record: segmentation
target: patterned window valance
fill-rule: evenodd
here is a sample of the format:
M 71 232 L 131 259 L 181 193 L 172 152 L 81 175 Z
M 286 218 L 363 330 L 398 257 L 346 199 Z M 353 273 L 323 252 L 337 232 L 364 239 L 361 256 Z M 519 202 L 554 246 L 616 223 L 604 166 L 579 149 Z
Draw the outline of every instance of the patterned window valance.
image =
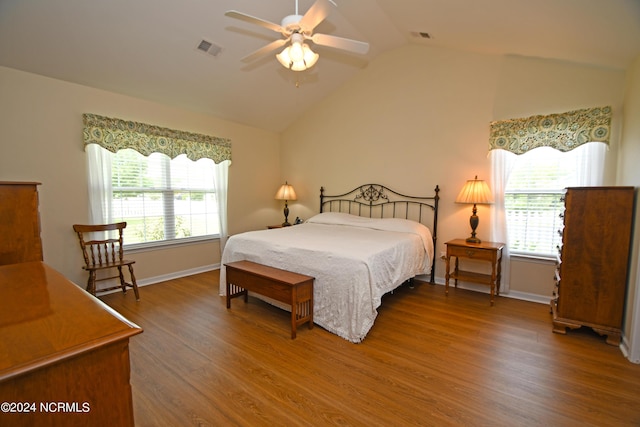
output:
M 156 152 L 165 154 L 172 159 L 184 153 L 191 160 L 196 161 L 202 158 L 210 158 L 216 163 L 231 159 L 231 141 L 227 139 L 165 128 L 157 126 L 114 118 L 110 118 L 92 114 L 83 114 L 84 128 L 84 144 L 97 144 L 114 153 L 119 150 L 129 148 L 137 151 L 146 156 Z
M 490 131 L 489 150 L 502 149 L 518 154 L 522 154 L 537 147 L 551 147 L 560 151 L 566 152 L 588 142 L 602 142 L 609 144 L 611 116 L 611 106 L 577 110 L 560 114 L 542 115 L 525 118 L 490 122 Z

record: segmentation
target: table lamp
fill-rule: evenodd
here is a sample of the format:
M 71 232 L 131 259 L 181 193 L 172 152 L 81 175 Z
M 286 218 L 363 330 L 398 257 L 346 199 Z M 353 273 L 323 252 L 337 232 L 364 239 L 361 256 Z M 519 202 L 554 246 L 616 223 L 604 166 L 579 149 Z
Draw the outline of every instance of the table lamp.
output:
M 287 202 L 291 200 L 297 200 L 297 197 L 295 191 L 292 186 L 286 182 L 280 187 L 275 196 L 275 199 L 280 200 L 285 200 L 284 214 L 285 220 L 282 224 L 282 226 L 288 226 L 292 225 L 288 222 L 288 217 L 289 211 Z
M 468 180 L 458 195 L 455 201 L 456 203 L 473 204 L 472 214 L 470 218 L 470 224 L 472 231 L 470 237 L 466 239 L 466 243 L 481 243 L 480 239 L 476 237 L 476 229 L 479 223 L 479 218 L 477 215 L 477 204 L 489 204 L 493 203 L 493 198 L 490 189 L 484 180 L 478 180 L 477 176 L 472 180 Z

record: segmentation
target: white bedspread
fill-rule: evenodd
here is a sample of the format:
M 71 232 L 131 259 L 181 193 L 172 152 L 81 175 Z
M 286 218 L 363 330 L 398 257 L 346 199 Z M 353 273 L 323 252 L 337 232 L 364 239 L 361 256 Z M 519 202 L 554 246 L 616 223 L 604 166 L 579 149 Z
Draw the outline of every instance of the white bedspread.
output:
M 232 236 L 228 239 L 222 258 L 222 264 L 242 260 L 247 260 L 315 277 L 314 288 L 314 323 L 354 343 L 362 341 L 373 325 L 382 296 L 415 275 L 430 273 L 433 252 L 432 238 L 429 229 L 416 222 L 400 219 L 372 219 L 337 213 L 324 213 L 315 216 L 304 224 L 278 229 L 248 232 Z M 220 294 L 226 295 L 226 270 L 221 267 Z

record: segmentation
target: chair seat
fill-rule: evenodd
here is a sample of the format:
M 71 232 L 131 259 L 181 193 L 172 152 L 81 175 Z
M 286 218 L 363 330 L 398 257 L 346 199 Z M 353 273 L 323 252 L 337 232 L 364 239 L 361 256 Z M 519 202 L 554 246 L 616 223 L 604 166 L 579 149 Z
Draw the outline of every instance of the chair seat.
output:
M 112 268 L 116 268 L 119 266 L 128 266 L 135 263 L 135 261 L 131 260 L 123 260 L 121 261 L 111 262 L 107 262 L 100 264 L 90 265 L 86 265 L 82 267 L 83 269 L 88 270 L 99 270 Z

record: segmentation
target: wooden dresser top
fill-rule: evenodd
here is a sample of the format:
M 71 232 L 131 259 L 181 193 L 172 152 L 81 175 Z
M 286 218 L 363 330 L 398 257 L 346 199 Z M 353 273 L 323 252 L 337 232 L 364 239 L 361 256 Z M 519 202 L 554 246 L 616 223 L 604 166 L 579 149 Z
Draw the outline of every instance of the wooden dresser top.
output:
M 27 262 L 0 266 L 0 382 L 38 368 L 47 366 L 90 350 L 102 347 L 142 332 L 141 328 L 126 319 L 106 305 L 71 282 L 58 272 L 42 262 Z

